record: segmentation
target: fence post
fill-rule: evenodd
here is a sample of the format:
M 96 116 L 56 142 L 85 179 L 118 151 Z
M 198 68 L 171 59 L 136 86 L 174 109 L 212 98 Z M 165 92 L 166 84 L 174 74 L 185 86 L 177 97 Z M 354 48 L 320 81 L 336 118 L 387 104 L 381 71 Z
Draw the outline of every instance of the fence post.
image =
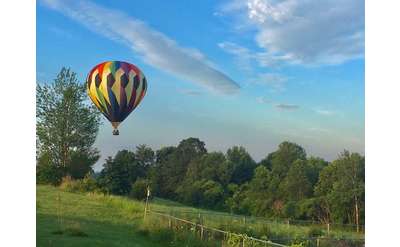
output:
M 203 240 L 204 229 L 202 224 L 201 226 L 200 224 L 201 228 L 200 235 L 200 239 Z
M 316 241 L 317 247 L 321 246 L 320 245 L 320 240 L 318 236 Z
M 327 233 L 329 237 L 330 231 L 330 223 L 327 223 Z

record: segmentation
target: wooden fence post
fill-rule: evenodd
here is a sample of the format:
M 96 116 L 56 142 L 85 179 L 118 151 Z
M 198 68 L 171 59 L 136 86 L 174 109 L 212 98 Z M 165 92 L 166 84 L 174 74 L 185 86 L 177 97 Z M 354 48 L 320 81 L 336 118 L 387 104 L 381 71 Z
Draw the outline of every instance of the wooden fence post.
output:
M 320 247 L 320 240 L 318 236 L 316 242 L 317 247 Z
M 327 234 L 329 237 L 330 231 L 330 223 L 327 223 Z

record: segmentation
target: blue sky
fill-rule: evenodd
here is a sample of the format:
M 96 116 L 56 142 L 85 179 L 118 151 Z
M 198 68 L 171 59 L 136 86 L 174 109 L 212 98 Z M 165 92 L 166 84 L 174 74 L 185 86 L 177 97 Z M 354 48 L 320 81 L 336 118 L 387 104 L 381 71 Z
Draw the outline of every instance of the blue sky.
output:
M 103 159 L 123 148 L 133 149 L 136 145 L 144 143 L 155 149 L 169 145 L 176 145 L 182 138 L 198 137 L 206 143 L 209 150 L 224 151 L 234 145 L 243 145 L 256 160 L 260 160 L 285 140 L 293 141 L 303 146 L 309 154 L 331 160 L 344 149 L 364 154 L 364 1 L 341 0 L 309 1 L 292 0 L 278 1 L 267 0 L 201 1 L 76 1 L 43 0 L 37 2 L 37 82 L 44 83 L 52 81 L 63 65 L 71 67 L 83 82 L 91 68 L 102 61 L 111 60 L 128 61 L 140 67 L 147 77 L 149 85 L 146 96 L 139 106 L 120 126 L 121 136 L 112 136 L 110 126 L 105 120 L 95 145 L 100 149 Z M 102 167 L 99 161 L 95 169 Z

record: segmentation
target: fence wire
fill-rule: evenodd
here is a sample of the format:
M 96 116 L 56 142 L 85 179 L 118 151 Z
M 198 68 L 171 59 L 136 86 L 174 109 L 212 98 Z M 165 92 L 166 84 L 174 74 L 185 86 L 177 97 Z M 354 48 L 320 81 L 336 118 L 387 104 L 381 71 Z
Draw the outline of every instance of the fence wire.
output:
M 221 246 L 244 247 L 287 247 L 289 246 L 277 243 L 267 240 L 260 239 L 242 234 L 226 231 L 212 227 L 204 225 L 174 216 L 160 212 L 149 210 L 148 213 L 160 216 L 168 219 L 168 228 L 177 228 L 178 231 L 181 226 L 182 229 L 182 223 L 187 225 L 187 229 L 194 232 L 198 235 L 201 240 L 211 240 L 221 241 Z

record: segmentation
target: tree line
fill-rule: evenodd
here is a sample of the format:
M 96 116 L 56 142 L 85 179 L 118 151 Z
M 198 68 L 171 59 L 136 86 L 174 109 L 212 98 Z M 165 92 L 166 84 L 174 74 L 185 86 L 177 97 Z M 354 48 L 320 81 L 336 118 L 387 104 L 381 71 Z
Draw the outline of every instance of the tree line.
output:
M 364 156 L 346 151 L 339 154 L 337 159 L 331 162 L 317 157 L 307 156 L 306 151 L 298 144 L 286 141 L 282 142 L 275 151 L 268 154 L 260 162 L 256 162 L 243 146 L 233 146 L 224 153 L 208 151 L 204 142 L 193 137 L 182 140 L 177 146 L 169 146 L 154 150 L 145 145 L 138 145 L 135 150 L 120 150 L 112 157 L 107 158 L 100 173 L 94 174 L 92 167 L 99 159 L 99 152 L 92 147 L 96 137 L 100 122 L 98 113 L 85 99 L 85 87 L 77 82 L 76 75 L 68 69 L 63 68 L 53 84 L 38 85 L 37 90 L 37 183 L 60 184 L 63 177 L 68 176 L 74 179 L 82 179 L 90 177 L 98 190 L 104 193 L 127 195 L 140 199 L 145 197 L 146 186 L 150 186 L 153 196 L 174 200 L 189 205 L 234 213 L 275 218 L 283 218 L 341 223 L 363 224 L 365 203 L 364 177 L 365 161 Z

